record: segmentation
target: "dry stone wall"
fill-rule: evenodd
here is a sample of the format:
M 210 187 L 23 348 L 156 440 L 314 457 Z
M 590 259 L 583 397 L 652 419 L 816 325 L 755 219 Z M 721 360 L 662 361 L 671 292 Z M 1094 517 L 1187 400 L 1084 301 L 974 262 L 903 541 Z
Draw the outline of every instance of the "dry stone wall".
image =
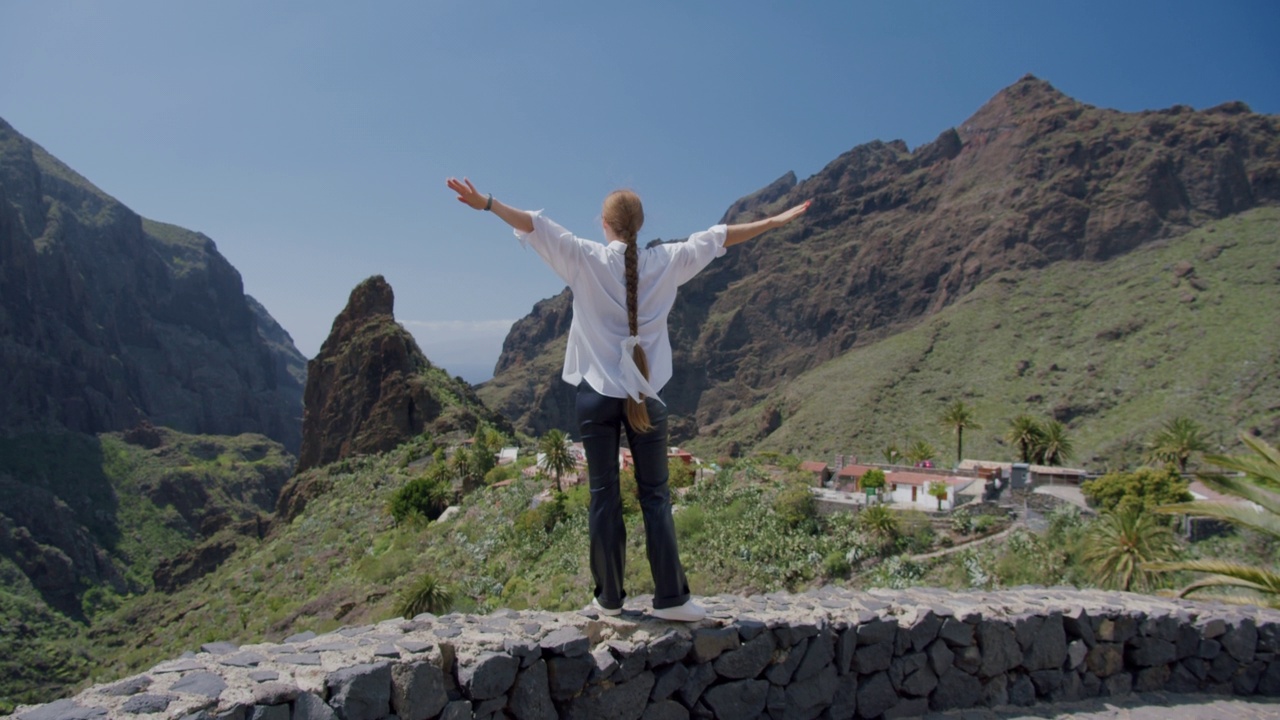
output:
M 708 597 L 709 619 L 693 626 L 663 622 L 646 615 L 649 597 L 631 599 L 621 616 L 501 610 L 487 615 L 425 615 L 324 634 L 304 633 L 275 644 L 214 643 L 119 682 L 91 688 L 72 698 L 16 711 L 20 720 L 169 717 L 187 720 L 374 720 L 607 718 L 657 720 L 692 718 L 896 718 L 967 707 L 1029 706 L 1146 691 L 1280 695 L 1280 611 L 1064 588 L 957 593 L 933 589 L 858 592 L 826 588 L 802 594 Z

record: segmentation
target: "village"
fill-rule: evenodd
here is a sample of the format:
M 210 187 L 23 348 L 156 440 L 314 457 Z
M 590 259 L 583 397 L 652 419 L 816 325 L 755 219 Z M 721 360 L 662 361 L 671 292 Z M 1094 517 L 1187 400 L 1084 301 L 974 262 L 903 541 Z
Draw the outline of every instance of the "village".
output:
M 870 504 L 882 504 L 894 509 L 939 512 L 950 511 L 972 501 L 996 500 L 1006 488 L 1035 490 L 1086 507 L 1078 486 L 1090 476 L 1085 470 L 1044 465 L 967 459 L 954 469 L 936 468 L 930 460 L 914 466 L 859 462 L 857 456 L 836 454 L 832 463 L 810 460 L 800 462 L 798 469 L 811 479 L 811 491 L 820 503 L 852 510 Z M 691 468 L 697 478 L 713 478 L 720 468 L 715 463 L 705 463 L 687 450 L 673 446 L 668 451 L 669 461 L 682 463 Z M 568 445 L 575 467 L 559 479 L 563 488 L 573 487 L 587 481 L 587 462 L 581 441 Z M 545 453 L 538 452 L 536 462 L 522 469 L 522 476 L 532 479 L 545 474 Z M 517 463 L 521 449 L 513 446 L 503 448 L 497 458 L 499 466 Z M 619 452 L 620 467 L 624 472 L 634 466 L 630 450 L 624 447 Z M 883 473 L 884 484 L 864 483 L 864 478 Z M 494 484 L 499 487 L 509 485 L 513 479 Z

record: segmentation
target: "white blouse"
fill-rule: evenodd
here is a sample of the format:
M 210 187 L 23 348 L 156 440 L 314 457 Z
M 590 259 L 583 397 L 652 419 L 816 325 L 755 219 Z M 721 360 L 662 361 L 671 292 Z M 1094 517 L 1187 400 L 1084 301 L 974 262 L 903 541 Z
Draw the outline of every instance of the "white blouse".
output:
M 689 237 L 687 241 L 637 249 L 639 286 L 637 296 L 638 338 L 629 337 L 626 302 L 624 243 L 615 239 L 606 245 L 577 237 L 537 211 L 532 213 L 534 228 L 531 233 L 514 232 L 524 246 L 531 246 L 573 291 L 573 311 L 562 375 L 563 380 L 576 386 L 584 379 L 600 394 L 615 398 L 647 396 L 656 397 L 672 376 L 672 354 L 666 322 L 679 286 L 691 279 L 717 257 L 725 254 L 726 225 L 718 225 Z M 629 350 L 636 341 L 646 351 L 651 375 L 647 383 L 638 371 Z

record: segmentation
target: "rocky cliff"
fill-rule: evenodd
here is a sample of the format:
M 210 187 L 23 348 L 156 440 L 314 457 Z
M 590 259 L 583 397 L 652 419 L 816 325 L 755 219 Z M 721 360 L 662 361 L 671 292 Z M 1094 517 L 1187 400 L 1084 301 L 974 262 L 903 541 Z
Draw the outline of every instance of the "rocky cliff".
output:
M 759 401 L 781 384 L 856 347 L 910 326 L 952 304 L 998 272 L 1044 267 L 1061 260 L 1104 260 L 1248 208 L 1280 200 L 1280 120 L 1232 103 L 1201 111 L 1182 106 L 1159 111 L 1127 113 L 1093 107 L 1067 97 L 1047 83 L 1029 75 L 999 93 L 969 119 L 913 151 L 900 141 L 867 143 L 849 151 L 803 182 L 790 174 L 730 206 L 723 221 L 748 221 L 810 198 L 811 210 L 798 223 L 729 252 L 684 287 L 670 318 L 676 372 L 664 395 L 677 418 L 672 433 L 678 440 Z M 492 381 L 479 388 L 480 395 L 524 430 L 539 433 L 550 427 L 572 428 L 571 389 L 558 380 L 556 353 L 562 352 L 569 308 L 568 292 L 538 305 L 532 315 L 514 325 Z
M 258 303 L 245 295 L 239 273 L 219 254 L 213 240 L 201 234 L 140 217 L 0 120 L 0 432 L 59 428 L 88 433 L 125 430 L 144 420 L 186 432 L 231 435 L 247 432 L 266 434 L 296 453 L 301 439 L 302 358 L 289 338 Z
M 318 355 L 308 364 L 302 444 L 298 466 L 298 473 L 353 455 L 386 451 L 424 432 L 436 435 L 457 431 L 472 433 L 482 421 L 509 432 L 509 423 L 483 406 L 469 384 L 432 365 L 419 348 L 410 333 L 394 320 L 394 292 L 382 276 L 373 276 L 353 289 L 347 305 L 337 317 Z

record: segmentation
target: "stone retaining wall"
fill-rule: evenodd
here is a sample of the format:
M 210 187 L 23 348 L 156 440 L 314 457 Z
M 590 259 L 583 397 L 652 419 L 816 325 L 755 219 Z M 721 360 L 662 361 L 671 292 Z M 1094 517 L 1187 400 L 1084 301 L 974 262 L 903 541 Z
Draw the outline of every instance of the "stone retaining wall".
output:
M 710 618 L 693 626 L 666 623 L 646 615 L 649 597 L 630 600 L 621 616 L 501 610 L 485 616 L 422 616 L 316 635 L 308 632 L 274 644 L 240 646 L 216 642 L 126 680 L 89 689 L 72 698 L 16 711 L 20 720 L 163 717 L 196 720 L 340 720 L 499 718 L 624 718 L 652 720 L 696 718 L 895 718 L 976 706 L 1025 706 L 1158 690 L 1243 695 L 1280 695 L 1280 611 L 1200 603 L 1121 593 L 1034 588 L 995 592 L 956 593 L 933 589 L 858 592 L 826 588 L 803 594 L 706 597 Z

